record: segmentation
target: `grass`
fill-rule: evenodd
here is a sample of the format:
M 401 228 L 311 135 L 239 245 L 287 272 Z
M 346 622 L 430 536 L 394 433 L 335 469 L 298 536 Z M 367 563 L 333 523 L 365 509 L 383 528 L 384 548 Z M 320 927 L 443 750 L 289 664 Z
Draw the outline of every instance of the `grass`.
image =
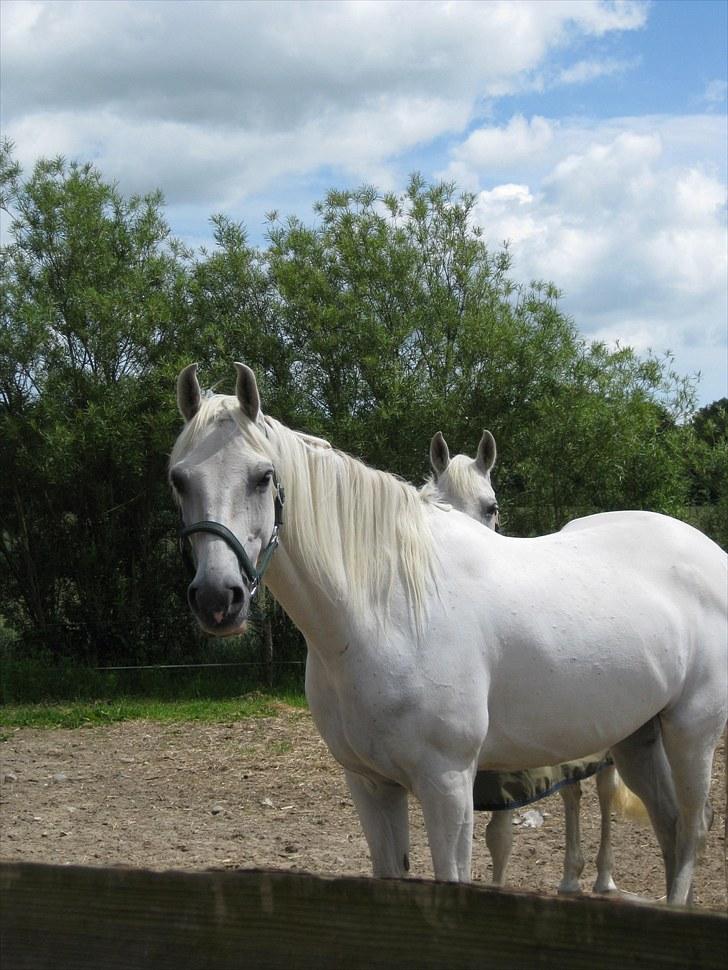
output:
M 112 700 L 81 701 L 6 705 L 0 707 L 0 728 L 32 727 L 37 728 L 70 728 L 89 727 L 130 720 L 143 719 L 166 722 L 199 721 L 213 723 L 255 717 L 274 717 L 282 704 L 306 709 L 305 697 L 300 693 L 283 693 L 269 694 L 256 692 L 235 698 L 217 699 L 198 698 L 177 700 L 138 697 L 116 698 Z

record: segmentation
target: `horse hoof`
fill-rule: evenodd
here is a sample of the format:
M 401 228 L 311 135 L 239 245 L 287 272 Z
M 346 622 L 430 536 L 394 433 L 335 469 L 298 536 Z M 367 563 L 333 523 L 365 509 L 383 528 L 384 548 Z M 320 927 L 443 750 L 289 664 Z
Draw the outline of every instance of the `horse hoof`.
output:
M 574 884 L 569 883 L 565 884 L 560 884 L 557 889 L 558 895 L 570 895 L 568 896 L 584 895 L 581 886 L 577 883 Z
M 610 882 L 604 885 L 597 883 L 594 884 L 592 891 L 593 894 L 602 895 L 612 895 L 619 894 L 619 890 L 615 883 L 610 880 Z

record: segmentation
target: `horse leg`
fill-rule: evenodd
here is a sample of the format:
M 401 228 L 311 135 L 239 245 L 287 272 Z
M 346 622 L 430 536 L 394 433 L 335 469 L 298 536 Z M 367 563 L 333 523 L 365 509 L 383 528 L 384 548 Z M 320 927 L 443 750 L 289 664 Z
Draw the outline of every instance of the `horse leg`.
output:
M 618 771 L 625 783 L 642 801 L 646 808 L 662 852 L 668 893 L 672 885 L 675 862 L 675 841 L 678 810 L 671 769 L 667 759 L 662 741 L 660 721 L 656 716 L 627 738 L 620 742 L 611 749 Z
M 712 815 L 708 801 L 713 755 L 722 727 L 716 732 L 707 727 L 696 741 L 695 732 L 700 726 L 700 718 L 695 711 L 680 710 L 679 716 L 674 712 L 662 712 L 661 721 L 664 747 L 672 770 L 678 805 L 678 814 L 676 832 L 674 877 L 668 889 L 668 902 L 675 904 L 691 903 L 692 883 L 696 860 L 703 846 Z
M 387 782 L 378 782 L 347 770 L 346 778 L 369 848 L 374 878 L 403 878 L 409 870 L 409 826 L 407 792 L 401 786 Z
M 584 868 L 585 862 L 581 848 L 580 817 L 581 786 L 578 781 L 564 786 L 559 790 L 564 804 L 565 818 L 565 851 L 563 876 L 558 888 L 558 893 L 563 894 L 581 893 L 579 878 Z
M 597 878 L 593 887 L 593 892 L 605 894 L 617 891 L 617 887 L 613 879 L 613 869 L 614 865 L 611 835 L 611 816 L 612 806 L 617 784 L 617 772 L 614 765 L 609 765 L 596 774 L 596 782 L 601 818 L 600 844 L 596 861 L 597 869 Z
M 509 810 L 499 810 L 493 812 L 486 828 L 486 844 L 491 855 L 493 869 L 492 884 L 499 887 L 504 884 L 505 872 L 512 850 L 513 836 L 513 812 Z
M 435 878 L 442 881 L 469 882 L 471 877 L 471 866 L 473 827 L 473 788 L 474 770 L 443 769 L 442 771 L 431 771 L 415 779 L 413 790 L 421 805 L 431 853 Z

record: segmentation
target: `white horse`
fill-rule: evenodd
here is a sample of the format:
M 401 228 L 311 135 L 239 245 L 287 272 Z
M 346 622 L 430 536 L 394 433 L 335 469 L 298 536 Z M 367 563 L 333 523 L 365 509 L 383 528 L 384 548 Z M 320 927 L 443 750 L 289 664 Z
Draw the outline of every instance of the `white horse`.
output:
M 426 499 L 449 505 L 493 530 L 499 528 L 499 507 L 490 477 L 497 455 L 496 441 L 490 431 L 484 429 L 479 443 L 475 459 L 463 454 L 451 456 L 446 440 L 439 430 L 430 442 L 430 460 L 432 474 L 421 490 Z M 563 876 L 557 888 L 560 894 L 581 892 L 579 879 L 586 864 L 581 847 L 580 818 L 581 782 L 577 780 L 557 788 L 564 804 L 565 820 L 565 850 Z M 614 764 L 608 764 L 595 773 L 601 820 L 600 844 L 597 856 L 597 876 L 593 888 L 594 893 L 608 893 L 618 890 L 613 878 L 613 854 L 611 838 L 611 813 L 619 782 Z M 508 809 L 494 810 L 486 828 L 486 842 L 493 861 L 493 885 L 502 886 L 513 843 L 513 811 Z
M 342 765 L 370 848 L 374 875 L 400 877 L 408 870 L 408 791 L 420 800 L 437 880 L 470 880 L 473 819 L 473 783 L 478 768 L 512 770 L 575 760 L 597 750 L 611 750 L 621 775 L 647 806 L 663 852 L 669 902 L 685 903 L 690 895 L 696 856 L 705 834 L 705 812 L 713 753 L 726 721 L 728 702 L 728 558 L 714 542 L 682 522 L 646 512 L 627 512 L 593 517 L 566 531 L 535 539 L 510 539 L 423 499 L 414 487 L 338 451 L 317 447 L 262 413 L 255 375 L 237 363 L 236 395 L 202 398 L 194 364 L 178 377 L 178 405 L 186 423 L 172 451 L 170 473 L 197 566 L 187 597 L 200 625 L 215 636 L 244 631 L 253 587 L 267 565 L 266 584 L 304 635 L 308 646 L 306 689 L 312 715 L 331 752 Z M 289 497 L 283 509 L 281 484 Z

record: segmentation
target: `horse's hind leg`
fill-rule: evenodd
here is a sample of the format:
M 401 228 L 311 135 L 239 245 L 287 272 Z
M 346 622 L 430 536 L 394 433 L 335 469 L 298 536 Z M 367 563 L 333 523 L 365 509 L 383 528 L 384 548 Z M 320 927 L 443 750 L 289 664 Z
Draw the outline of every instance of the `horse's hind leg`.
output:
M 409 826 L 407 792 L 401 786 L 387 782 L 377 782 L 350 771 L 345 771 L 347 782 L 369 847 L 374 877 L 384 878 L 390 877 L 403 878 L 409 870 Z
M 493 873 L 492 884 L 499 887 L 504 884 L 506 867 L 511 854 L 513 841 L 513 812 L 509 810 L 499 810 L 493 812 L 486 828 L 486 843 L 492 859 Z
M 579 878 L 584 868 L 585 862 L 581 848 L 580 817 L 581 786 L 578 781 L 560 788 L 560 793 L 564 805 L 565 817 L 565 851 L 563 876 L 558 888 L 558 894 L 570 894 L 582 892 Z
M 700 718 L 681 711 L 679 717 L 673 712 L 662 712 L 661 721 L 664 747 L 672 770 L 678 805 L 674 877 L 668 889 L 668 902 L 678 904 L 690 903 L 692 894 L 692 882 L 696 860 L 703 846 L 712 815 L 708 802 L 713 754 L 723 728 L 722 724 L 712 731 L 707 726 L 703 735 L 696 739 L 695 732 L 700 729 Z
M 668 893 L 672 885 L 675 861 L 675 841 L 678 810 L 671 770 L 663 746 L 659 718 L 653 718 L 630 736 L 617 744 L 611 749 L 617 768 L 625 783 L 643 802 L 647 810 L 662 852 Z
M 597 773 L 596 782 L 601 818 L 600 844 L 596 860 L 597 870 L 597 877 L 592 890 L 597 893 L 608 893 L 618 891 L 613 878 L 613 869 L 614 865 L 611 836 L 611 816 L 612 806 L 617 786 L 617 772 L 614 765 L 609 765 Z

